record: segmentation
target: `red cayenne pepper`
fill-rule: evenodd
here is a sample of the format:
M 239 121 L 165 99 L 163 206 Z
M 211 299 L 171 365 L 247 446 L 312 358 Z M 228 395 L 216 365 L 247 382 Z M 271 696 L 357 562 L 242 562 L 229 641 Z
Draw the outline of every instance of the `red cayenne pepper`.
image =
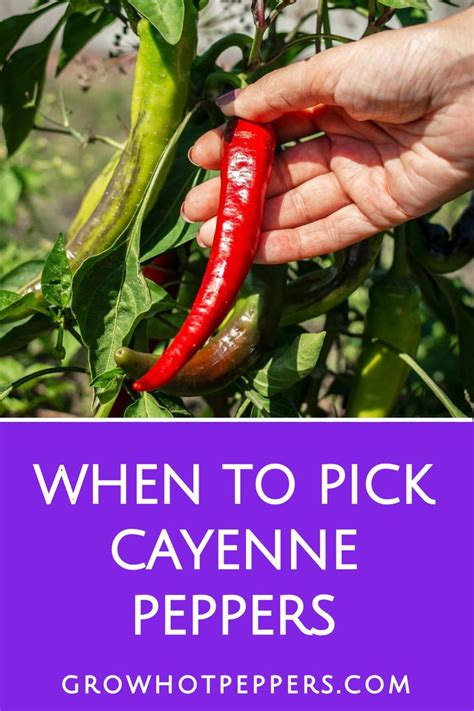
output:
M 260 124 L 238 118 L 229 122 L 224 137 L 224 147 L 221 168 L 221 188 L 215 236 L 205 274 L 199 291 L 186 320 L 171 344 L 151 369 L 132 386 L 137 391 L 159 390 L 177 374 L 215 331 L 229 312 L 252 264 L 258 245 L 267 186 L 270 178 L 276 141 L 274 130 L 270 124 Z

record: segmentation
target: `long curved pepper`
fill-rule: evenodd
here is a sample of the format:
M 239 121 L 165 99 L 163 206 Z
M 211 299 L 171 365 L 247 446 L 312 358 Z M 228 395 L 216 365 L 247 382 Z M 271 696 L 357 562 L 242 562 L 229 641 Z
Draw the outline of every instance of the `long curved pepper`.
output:
M 215 236 L 208 263 L 201 286 L 187 318 L 171 344 L 151 369 L 132 386 L 137 391 L 147 391 L 161 389 L 179 372 L 214 332 L 229 312 L 253 262 L 259 241 L 266 192 L 271 172 L 276 142 L 274 130 L 270 124 L 260 124 L 238 118 L 229 122 L 224 137 L 224 147 L 221 168 L 221 188 Z

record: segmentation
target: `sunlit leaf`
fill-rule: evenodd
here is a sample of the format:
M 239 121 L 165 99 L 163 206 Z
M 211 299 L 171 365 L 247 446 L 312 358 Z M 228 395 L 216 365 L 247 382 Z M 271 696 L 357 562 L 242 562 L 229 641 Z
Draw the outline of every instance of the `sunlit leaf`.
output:
M 61 4 L 61 2 L 54 2 L 45 4 L 35 11 L 9 17 L 0 22 L 0 63 L 2 65 L 22 35 L 34 21 L 46 12 L 55 7 Z
M 139 14 L 148 19 L 151 24 L 157 29 L 165 40 L 172 45 L 177 44 L 181 37 L 183 29 L 184 15 L 184 0 L 129 0 L 130 4 L 136 9 Z
M 72 274 L 66 251 L 66 244 L 64 235 L 60 234 L 56 242 L 46 260 L 42 274 L 41 281 L 41 286 L 42 294 L 49 304 L 64 309 L 69 303 L 71 295 Z
M 147 419 L 160 418 L 172 418 L 173 416 L 171 412 L 165 407 L 161 406 L 153 396 L 148 393 L 144 393 L 139 399 L 126 408 L 124 415 L 125 418 L 143 418 Z
M 113 15 L 103 8 L 98 9 L 93 7 L 87 14 L 80 12 L 75 12 L 68 17 L 64 29 L 61 47 L 56 72 L 57 75 L 61 73 L 67 65 L 86 44 L 96 35 L 116 19 Z
M 319 333 L 305 333 L 298 335 L 289 347 L 278 350 L 258 372 L 253 376 L 252 383 L 255 390 L 267 397 L 288 389 L 309 375 L 315 368 L 325 336 L 325 332 Z
M 62 18 L 44 40 L 36 44 L 21 48 L 12 54 L 5 64 L 0 77 L 0 85 L 3 110 L 3 127 L 9 156 L 13 154 L 25 140 L 33 126 L 44 88 L 46 68 L 51 47 L 64 19 Z

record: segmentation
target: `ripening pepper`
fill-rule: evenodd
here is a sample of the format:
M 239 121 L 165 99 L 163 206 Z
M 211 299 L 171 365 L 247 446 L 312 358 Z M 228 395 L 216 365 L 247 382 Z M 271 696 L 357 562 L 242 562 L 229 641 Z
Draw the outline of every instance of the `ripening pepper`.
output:
M 409 366 L 392 350 L 385 343 L 415 358 L 420 340 L 421 328 L 419 308 L 420 294 L 417 283 L 412 279 L 404 258 L 402 264 L 396 262 L 388 273 L 372 285 L 369 293 L 370 301 L 364 334 L 364 339 L 347 405 L 346 416 L 362 418 L 388 417 L 393 409 L 409 374 Z M 395 239 L 405 240 L 401 235 Z

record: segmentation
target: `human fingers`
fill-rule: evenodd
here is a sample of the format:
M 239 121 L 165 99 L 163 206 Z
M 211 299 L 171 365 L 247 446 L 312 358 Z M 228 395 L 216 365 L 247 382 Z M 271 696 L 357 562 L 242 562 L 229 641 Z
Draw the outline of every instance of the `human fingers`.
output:
M 335 91 L 340 75 L 344 71 L 352 56 L 351 46 L 347 45 L 329 50 L 313 57 L 270 72 L 246 88 L 229 92 L 215 101 L 224 113 L 229 116 L 235 115 L 251 120 L 267 122 L 275 120 L 287 113 L 309 108 L 319 104 L 335 105 Z
M 338 251 L 350 245 L 375 234 L 379 231 L 353 202 L 317 221 L 296 228 L 263 232 L 260 241 L 255 262 L 269 264 L 285 263 L 290 261 L 311 258 Z
M 282 194 L 319 175 L 323 175 L 329 171 L 329 156 L 330 146 L 327 137 L 321 137 L 304 143 L 296 145 L 280 153 L 276 156 L 266 197 L 271 198 Z M 213 178 L 194 187 L 187 195 L 182 207 L 183 218 L 193 222 L 202 222 L 212 217 L 217 213 L 220 190 L 220 178 Z
M 314 134 L 319 130 L 319 118 L 327 110 L 323 104 L 307 109 L 286 114 L 274 122 L 278 143 L 281 144 Z M 222 141 L 225 125 L 209 130 L 201 136 L 189 150 L 188 157 L 193 163 L 208 170 L 219 170 L 223 146 Z
M 275 197 L 267 199 L 262 220 L 262 230 L 282 229 L 300 226 L 321 218 L 349 203 L 350 200 L 342 188 L 334 173 L 326 173 L 310 179 L 295 188 Z M 194 194 L 190 194 L 183 205 L 182 214 L 185 220 L 204 223 L 201 228 L 201 239 L 210 242 L 212 229 L 207 224 L 216 214 L 218 209 L 220 186 L 220 178 L 209 181 L 212 185 L 204 184 L 193 190 Z
M 315 257 L 337 251 L 375 234 L 380 231 L 380 227 L 373 224 L 360 210 L 356 205 L 352 203 L 315 222 L 294 228 L 271 230 L 262 232 L 255 262 L 269 264 L 275 264 Z M 212 243 L 217 219 L 213 218 L 202 226 L 198 238 L 199 244 L 204 247 L 209 247 Z

